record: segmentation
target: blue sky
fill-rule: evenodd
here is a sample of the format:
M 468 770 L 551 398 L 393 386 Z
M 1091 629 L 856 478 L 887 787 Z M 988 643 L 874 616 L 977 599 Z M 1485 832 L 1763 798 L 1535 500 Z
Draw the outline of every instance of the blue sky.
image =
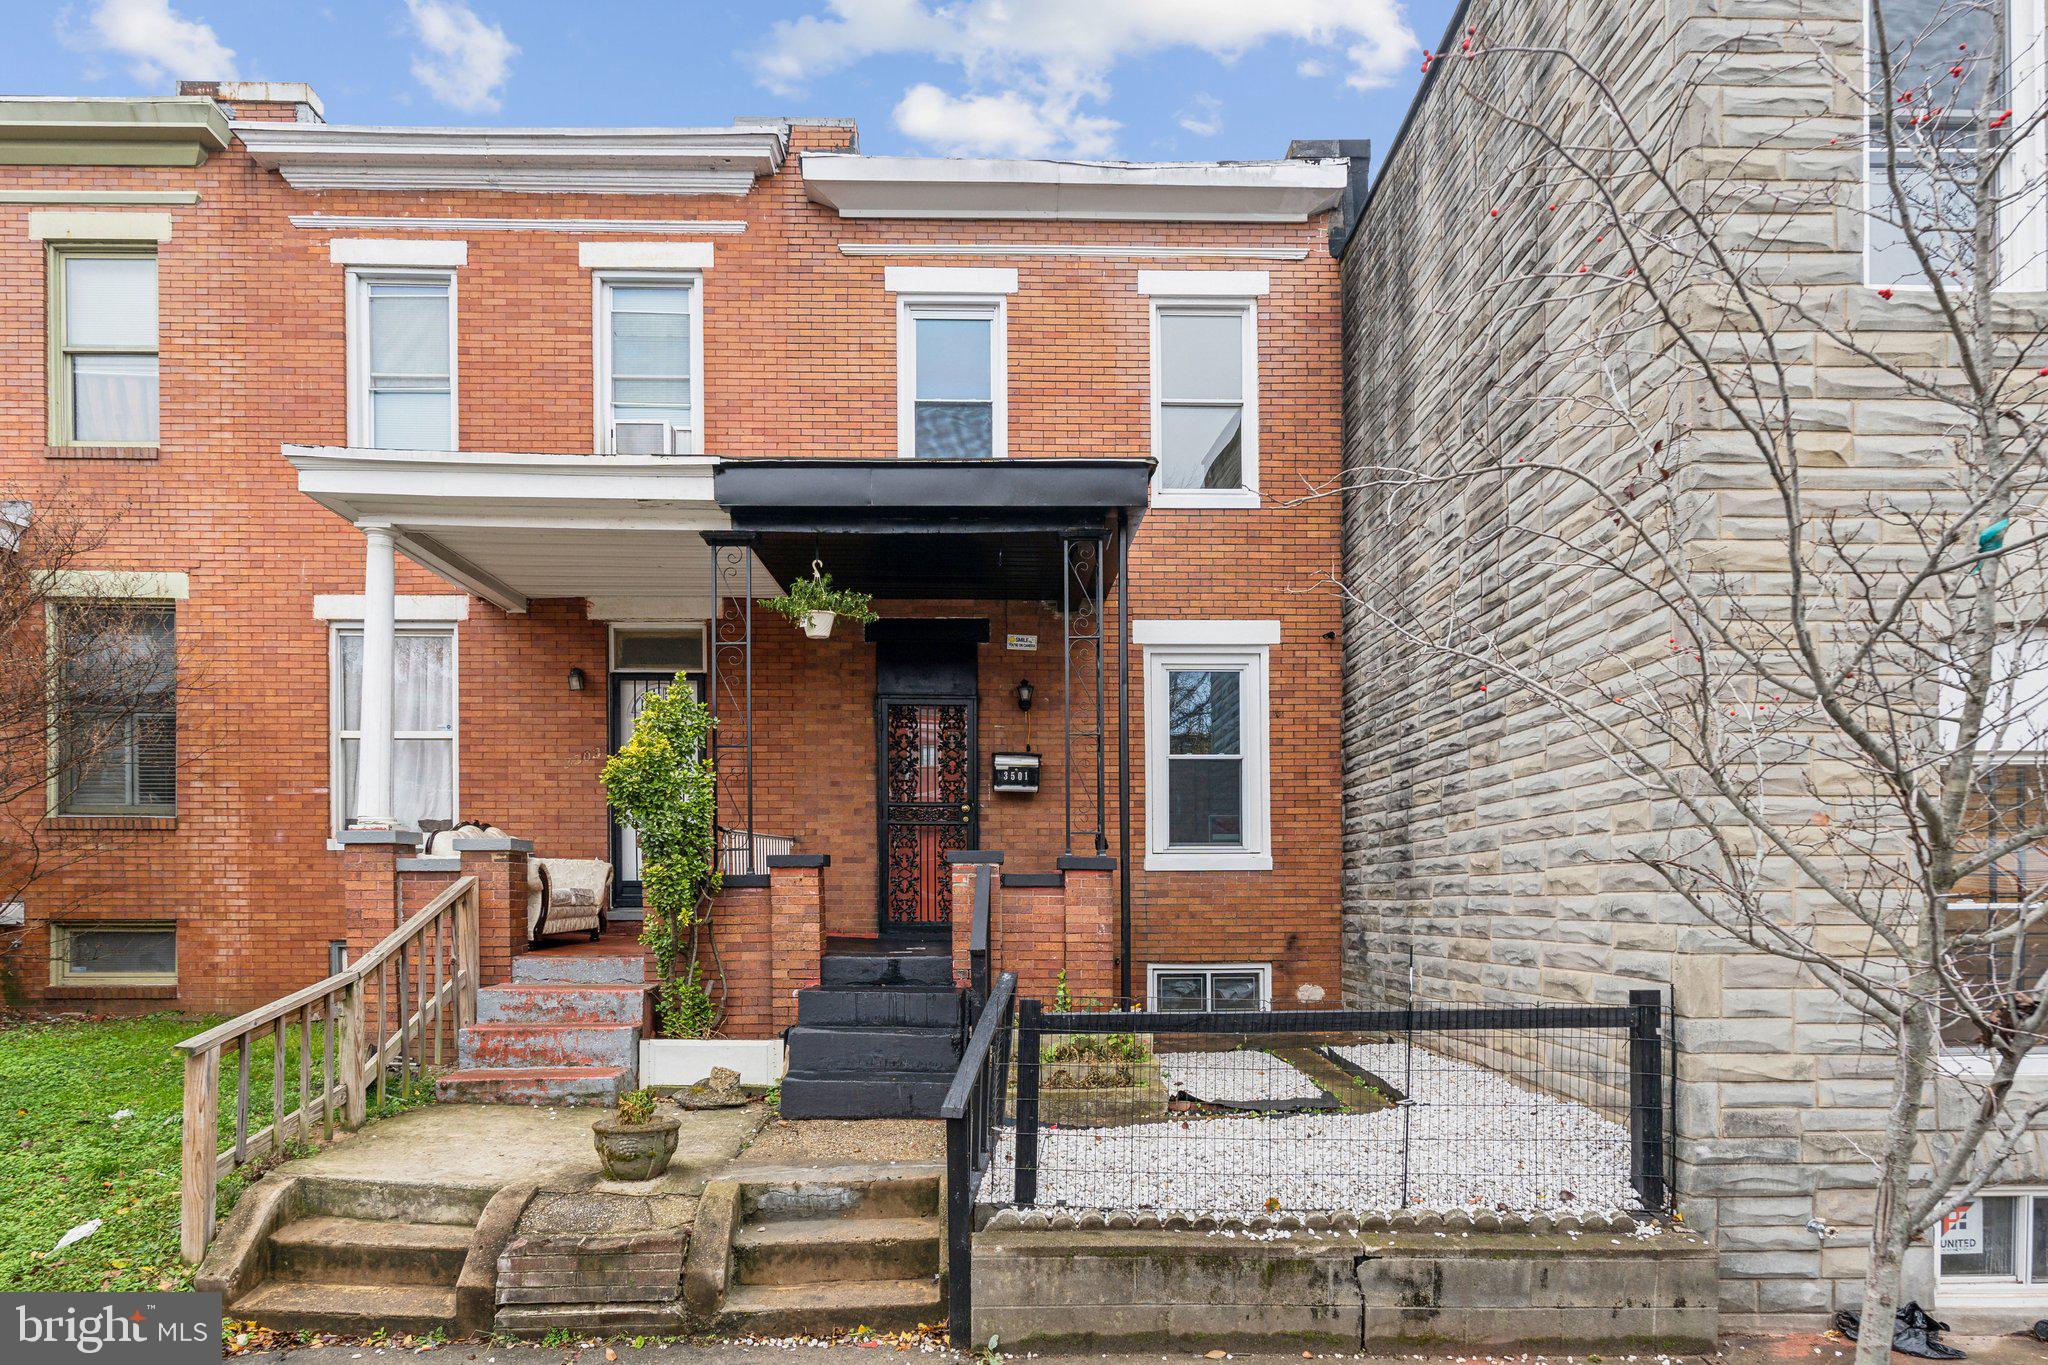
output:
M 590 0 L 68 0 L 37 21 L 18 12 L 0 56 L 0 91 L 17 94 L 167 94 L 181 76 L 307 81 L 322 95 L 330 122 L 598 126 L 723 124 L 736 114 L 831 114 L 858 118 L 864 151 L 1159 159 L 1274 158 L 1292 137 L 1371 137 L 1378 151 L 1390 142 L 1419 77 L 1420 52 L 1441 37 L 1453 0 L 764 0 L 743 4 Z

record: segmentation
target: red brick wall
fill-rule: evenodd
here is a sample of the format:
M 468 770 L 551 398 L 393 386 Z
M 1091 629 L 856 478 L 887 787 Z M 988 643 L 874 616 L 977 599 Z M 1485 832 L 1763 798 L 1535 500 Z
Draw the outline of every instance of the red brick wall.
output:
M 169 206 L 175 233 L 160 251 L 162 441 L 156 460 L 54 459 L 45 447 L 43 249 L 26 235 L 27 204 L 0 204 L 0 483 L 14 496 L 91 504 L 110 522 L 99 560 L 109 567 L 188 573 L 192 594 L 178 606 L 183 764 L 176 825 L 146 832 L 75 828 L 57 839 L 69 868 L 36 885 L 13 973 L 33 998 L 43 990 L 48 919 L 174 918 L 180 926 L 181 1007 L 228 1010 L 260 1003 L 325 972 L 327 941 L 346 936 L 340 855 L 328 850 L 328 627 L 311 615 L 314 594 L 361 592 L 362 537 L 299 493 L 278 446 L 346 441 L 343 271 L 327 259 L 331 236 L 394 233 L 293 227 L 293 213 L 747 220 L 744 234 L 719 236 L 704 286 L 706 447 L 719 455 L 895 453 L 895 300 L 881 285 L 886 258 L 844 256 L 840 242 L 1031 242 L 1302 249 L 1302 261 L 1092 256 L 1011 258 L 1023 281 L 1009 308 L 1010 446 L 1013 455 L 1144 455 L 1148 448 L 1147 301 L 1135 291 L 1137 270 L 1180 265 L 1270 269 L 1274 288 L 1260 304 L 1262 509 L 1150 512 L 1133 551 L 1133 617 L 1277 617 L 1284 627 L 1273 666 L 1273 872 L 1133 874 L 1138 970 L 1146 959 L 1274 960 L 1280 1001 L 1301 985 L 1337 986 L 1338 820 L 1336 605 L 1316 580 L 1336 563 L 1336 501 L 1287 502 L 1339 468 L 1338 290 L 1324 225 L 844 221 L 804 197 L 798 151 L 845 144 L 846 129 L 798 129 L 786 167 L 743 198 L 294 191 L 235 147 L 195 169 L 8 167 L 10 188 L 198 190 L 197 204 Z M 570 667 L 602 681 L 605 631 L 574 602 L 540 602 L 520 617 L 476 601 L 459 631 L 461 811 L 532 839 L 543 856 L 603 855 L 605 825 L 595 780 L 605 747 L 605 688 L 567 689 Z M 587 453 L 591 444 L 590 284 L 572 232 L 473 232 L 458 281 L 462 443 L 466 449 Z M 769 619 L 758 659 L 762 826 L 833 857 L 823 914 L 829 933 L 871 932 L 874 922 L 872 653 L 852 630 L 816 645 Z M 1048 870 L 1059 848 L 1058 621 L 1037 608 L 951 602 L 929 613 L 989 616 L 996 640 L 982 652 L 983 755 L 1029 740 L 1047 756 L 1044 791 L 1031 800 L 984 794 L 982 843 L 1009 851 L 1011 870 Z M 721 909 L 728 973 L 764 971 L 766 909 Z M 402 562 L 400 592 L 447 593 L 437 576 Z M 1018 677 L 1031 677 L 1041 700 L 1027 719 L 1009 697 Z M 1005 630 L 1036 630 L 1038 654 L 1004 652 Z M 1134 760 L 1135 847 L 1142 851 L 1142 756 Z M 986 255 L 914 257 L 917 264 L 989 265 Z M 766 1026 L 735 1013 L 733 1032 Z M 1135 711 L 1141 653 L 1131 650 Z

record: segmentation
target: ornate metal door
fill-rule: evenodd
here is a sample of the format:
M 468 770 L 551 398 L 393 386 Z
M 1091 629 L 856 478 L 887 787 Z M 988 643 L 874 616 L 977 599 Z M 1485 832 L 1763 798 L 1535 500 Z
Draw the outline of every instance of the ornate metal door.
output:
M 883 868 L 881 922 L 883 933 L 947 929 L 951 922 L 951 879 L 945 853 L 972 848 L 975 839 L 977 779 L 974 703 L 970 701 L 925 701 L 886 697 L 880 700 L 880 737 L 883 756 L 881 826 Z

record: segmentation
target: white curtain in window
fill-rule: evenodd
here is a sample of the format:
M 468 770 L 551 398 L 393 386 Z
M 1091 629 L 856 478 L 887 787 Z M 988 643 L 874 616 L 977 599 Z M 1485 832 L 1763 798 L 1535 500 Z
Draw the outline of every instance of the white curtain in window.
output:
M 446 632 L 398 634 L 394 643 L 393 712 L 395 742 L 393 759 L 394 817 L 399 823 L 416 827 L 422 819 L 454 819 L 455 661 L 453 634 Z M 338 746 L 336 780 L 341 789 L 340 809 L 353 814 L 359 749 L 362 663 L 361 631 L 345 631 L 339 635 L 341 663 L 341 733 Z
M 447 449 L 452 445 L 449 286 L 444 282 L 400 283 L 372 282 L 367 287 L 369 413 L 372 443 L 383 449 Z
M 124 257 L 72 257 L 65 260 L 64 301 L 66 345 L 99 350 L 155 351 L 158 342 L 157 266 L 153 256 Z

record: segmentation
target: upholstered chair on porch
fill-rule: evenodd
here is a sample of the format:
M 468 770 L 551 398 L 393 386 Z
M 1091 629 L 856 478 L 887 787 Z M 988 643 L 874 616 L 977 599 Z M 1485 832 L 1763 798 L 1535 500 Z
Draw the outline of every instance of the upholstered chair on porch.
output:
M 534 945 L 547 936 L 586 932 L 592 941 L 600 938 L 608 923 L 613 867 L 603 859 L 527 858 L 528 938 Z M 505 838 L 506 832 L 496 827 L 471 823 L 434 831 L 427 838 L 424 856 L 455 856 L 457 841 L 468 838 Z

